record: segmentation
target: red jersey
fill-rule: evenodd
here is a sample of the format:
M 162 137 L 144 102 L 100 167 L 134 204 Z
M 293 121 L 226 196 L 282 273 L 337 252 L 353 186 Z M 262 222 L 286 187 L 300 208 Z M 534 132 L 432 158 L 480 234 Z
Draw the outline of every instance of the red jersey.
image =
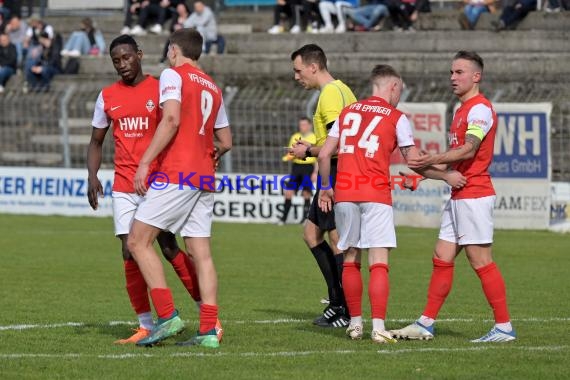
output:
M 339 138 L 338 167 L 335 189 L 335 202 L 376 202 L 392 205 L 389 164 L 391 153 L 398 147 L 414 145 L 413 135 L 411 126 L 405 115 L 380 97 L 371 97 L 344 108 L 329 133 L 330 136 Z
M 175 100 L 181 103 L 180 125 L 177 134 L 161 154 L 159 160 L 159 171 L 164 172 L 169 178 L 170 182 L 210 191 L 215 190 L 214 177 L 213 145 L 214 129 L 228 126 L 227 118 L 222 99 L 222 91 L 209 76 L 190 64 L 186 64 L 173 68 L 164 70 L 160 78 L 160 105 L 169 100 Z
M 113 191 L 129 193 L 134 193 L 134 177 L 141 158 L 148 147 L 153 137 L 160 119 L 160 109 L 158 105 L 159 89 L 158 80 L 148 75 L 144 80 L 135 86 L 129 86 L 121 80 L 103 89 L 100 93 L 97 100 L 91 125 L 96 128 L 105 128 L 112 124 L 115 147 L 114 163 L 115 171 Z M 152 166 L 150 172 L 154 171 Z
M 452 189 L 451 199 L 477 198 L 495 195 L 494 189 L 488 169 L 492 161 L 497 122 L 497 116 L 490 101 L 480 93 L 464 102 L 456 111 L 449 131 L 449 148 L 452 149 L 465 144 L 465 133 L 473 134 L 482 140 L 478 150 L 472 159 L 459 162 L 450 166 L 464 175 L 467 179 L 467 183 L 462 189 Z

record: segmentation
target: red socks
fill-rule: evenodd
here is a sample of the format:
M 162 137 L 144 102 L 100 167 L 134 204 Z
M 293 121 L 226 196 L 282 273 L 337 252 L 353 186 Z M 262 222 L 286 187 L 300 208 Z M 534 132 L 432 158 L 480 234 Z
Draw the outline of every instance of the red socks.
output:
M 126 288 L 132 307 L 137 315 L 151 311 L 147 290 L 147 285 L 136 261 L 132 260 L 124 260 L 124 267 L 126 282 Z
M 348 307 L 349 313 L 351 317 L 357 317 L 362 315 L 362 298 L 363 284 L 360 270 L 361 266 L 359 263 L 351 262 L 346 262 L 343 264 L 342 281 L 345 299 Z
M 202 304 L 200 307 L 200 323 L 199 332 L 202 334 L 206 333 L 211 330 L 215 329 L 216 323 L 218 319 L 218 308 L 216 305 L 212 305 Z
M 373 264 L 369 269 L 370 273 L 369 286 L 368 290 L 371 307 L 371 313 L 372 319 L 385 319 L 388 299 L 389 295 L 389 280 L 388 275 L 389 269 L 388 265 L 381 263 Z
M 174 304 L 172 296 L 170 289 L 166 288 L 155 288 L 150 290 L 150 293 L 154 307 L 159 318 L 163 319 L 167 319 L 171 317 L 175 311 Z
M 454 262 L 447 262 L 433 257 L 433 269 L 428 291 L 428 300 L 422 315 L 434 319 L 436 319 L 439 312 L 443 304 L 451 289 L 453 280 L 454 266 Z
M 504 281 L 498 268 L 494 262 L 475 270 L 480 279 L 484 293 L 489 303 L 493 310 L 495 321 L 497 323 L 505 323 L 510 321 L 510 318 L 506 301 L 506 290 Z
M 182 251 L 179 251 L 177 255 L 170 262 L 181 281 L 193 299 L 197 302 L 201 300 L 200 291 L 197 277 L 194 264 L 190 257 Z

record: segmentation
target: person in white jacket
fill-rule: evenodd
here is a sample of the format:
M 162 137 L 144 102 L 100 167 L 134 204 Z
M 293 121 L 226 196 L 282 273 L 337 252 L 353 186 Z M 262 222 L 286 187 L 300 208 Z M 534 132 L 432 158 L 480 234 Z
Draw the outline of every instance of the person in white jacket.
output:
M 207 6 L 201 1 L 196 1 L 194 4 L 194 11 L 184 23 L 184 28 L 194 28 L 202 35 L 204 42 L 203 50 L 206 54 L 210 52 L 211 45 L 215 43 L 217 46 L 217 53 L 222 54 L 224 50 L 225 44 L 223 37 L 218 35 L 217 23 L 213 12 L 211 8 Z

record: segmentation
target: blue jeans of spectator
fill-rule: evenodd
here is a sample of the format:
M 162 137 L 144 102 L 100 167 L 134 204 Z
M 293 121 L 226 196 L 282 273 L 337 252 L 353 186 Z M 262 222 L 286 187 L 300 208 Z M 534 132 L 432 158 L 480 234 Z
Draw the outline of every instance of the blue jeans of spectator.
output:
M 224 53 L 225 45 L 225 39 L 222 35 L 218 35 L 216 40 L 206 40 L 204 46 L 204 53 L 208 54 L 210 52 L 212 44 L 216 44 L 217 48 L 217 50 L 216 48 L 217 54 L 222 54 Z
M 5 86 L 6 83 L 11 76 L 14 75 L 15 71 L 12 67 L 8 66 L 1 66 L 0 69 L 0 86 Z
M 389 15 L 388 9 L 385 5 L 381 4 L 372 4 L 356 8 L 350 8 L 345 10 L 345 13 L 356 23 L 362 26 L 367 29 L 371 29 L 379 21 L 381 17 L 385 17 Z
M 488 12 L 488 8 L 486 6 L 482 5 L 475 5 L 467 4 L 464 8 L 464 13 L 469 23 L 472 28 L 475 27 L 476 24 L 481 14 L 484 13 Z
M 91 47 L 91 44 L 88 37 L 86 32 L 80 31 L 74 31 L 70 36 L 65 45 L 64 50 L 70 51 L 75 50 L 80 51 L 81 55 L 87 55 Z
M 39 74 L 32 72 L 32 67 L 39 65 L 39 60 L 30 59 L 26 61 L 25 68 L 25 74 L 26 80 L 31 88 L 37 90 L 48 89 L 51 81 L 54 75 L 59 73 L 59 69 L 46 65 L 42 65 L 42 72 Z

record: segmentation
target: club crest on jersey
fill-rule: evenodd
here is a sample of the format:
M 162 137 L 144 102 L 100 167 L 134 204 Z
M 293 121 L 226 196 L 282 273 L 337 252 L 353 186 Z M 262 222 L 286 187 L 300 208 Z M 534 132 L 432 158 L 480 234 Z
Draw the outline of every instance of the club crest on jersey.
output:
M 148 112 L 152 112 L 154 110 L 155 106 L 154 102 L 150 99 L 146 102 L 146 110 L 147 108 Z

